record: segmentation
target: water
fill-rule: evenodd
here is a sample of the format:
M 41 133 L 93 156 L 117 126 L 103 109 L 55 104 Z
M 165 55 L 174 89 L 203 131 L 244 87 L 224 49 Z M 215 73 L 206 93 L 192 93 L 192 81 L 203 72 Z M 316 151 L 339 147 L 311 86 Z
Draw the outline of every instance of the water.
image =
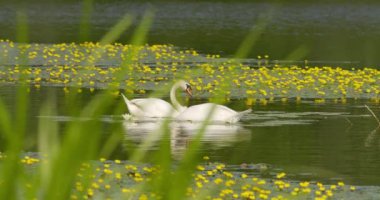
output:
M 376 54 L 380 49 L 380 41 L 378 36 L 380 32 L 380 21 L 378 17 L 380 10 L 380 5 L 375 3 L 298 3 L 294 2 L 281 4 L 236 2 L 235 3 L 215 2 L 202 3 L 194 2 L 181 3 L 160 1 L 153 3 L 144 3 L 113 1 L 94 3 L 93 12 L 90 23 L 91 27 L 89 39 L 97 42 L 126 12 L 136 17 L 135 24 L 137 24 L 146 10 L 152 8 L 155 12 L 155 18 L 147 39 L 150 44 L 171 44 L 183 48 L 192 48 L 205 53 L 217 53 L 226 56 L 233 55 L 249 32 L 251 28 L 257 29 L 256 23 L 260 15 L 271 13 L 265 21 L 265 29 L 251 51 L 250 57 L 268 54 L 273 60 L 312 60 L 341 65 L 342 61 L 353 62 L 355 66 L 378 66 L 380 59 Z M 51 43 L 78 41 L 79 35 L 79 27 L 81 22 L 82 10 L 81 4 L 72 2 L 66 3 L 62 2 L 55 4 L 37 1 L 24 7 L 28 17 L 30 42 Z M 0 9 L 0 37 L 16 40 L 16 10 L 23 7 L 10 3 L 3 3 Z M 129 42 L 133 28 L 120 38 L 120 42 Z
M 269 165 L 272 171 L 286 171 L 293 178 L 304 180 L 316 180 L 331 181 L 342 180 L 354 184 L 379 185 L 378 172 L 380 161 L 378 156 L 380 140 L 376 121 L 363 105 L 366 102 L 352 102 L 347 105 L 329 103 L 321 105 L 305 101 L 300 103 L 291 102 L 287 103 L 274 102 L 265 106 L 256 105 L 253 112 L 243 118 L 242 122 L 237 125 L 215 125 L 205 132 L 205 136 L 202 140 L 203 145 L 201 149 L 202 154 L 210 156 L 213 160 L 227 163 L 232 167 L 247 163 L 264 163 Z M 173 156 L 180 156 L 197 129 L 195 124 L 181 124 L 182 128 L 173 127 L 171 137 Z M 147 133 L 154 128 L 149 122 L 148 126 L 132 124 L 123 124 L 129 127 L 127 136 L 128 140 L 140 141 L 147 137 Z M 233 105 L 243 105 L 242 101 L 234 100 Z M 375 110 L 379 111 L 378 106 L 372 106 Z
M 218 124 L 213 125 L 206 129 L 205 135 L 202 139 L 202 145 L 199 150 L 200 154 L 209 156 L 212 161 L 224 162 L 232 170 L 245 170 L 239 166 L 247 164 L 261 164 L 266 168 L 260 172 L 261 175 L 283 171 L 287 172 L 289 177 L 298 180 L 318 180 L 332 183 L 337 180 L 343 180 L 348 183 L 360 185 L 380 185 L 379 173 L 380 161 L 380 131 L 375 128 L 379 125 L 364 105 L 369 105 L 376 114 L 380 113 L 379 107 L 364 100 L 350 100 L 345 104 L 329 102 L 320 104 L 305 100 L 300 102 L 292 101 L 285 103 L 276 101 L 263 105 L 258 103 L 253 106 L 254 111 L 243 118 L 240 123 L 234 125 Z M 114 152 L 111 158 L 116 159 L 127 159 L 131 148 L 137 147 L 145 139 L 161 124 L 153 121 L 143 122 L 129 122 L 124 120 L 121 115 L 127 111 L 121 98 L 117 98 L 114 103 L 114 107 L 123 106 L 122 112 L 119 116 L 111 113 L 113 109 L 109 109 L 109 115 L 102 116 L 101 120 L 106 126 L 110 124 L 122 127 L 124 138 Z M 31 104 L 29 108 L 28 132 L 25 144 L 25 152 L 37 151 L 37 121 L 43 118 L 48 118 L 59 122 L 61 127 L 74 120 L 92 120 L 87 118 L 77 118 L 66 114 L 63 101 L 57 101 L 58 111 L 57 115 L 51 116 L 43 116 L 39 115 L 39 109 L 43 101 L 48 95 L 55 94 L 58 99 L 63 99 L 64 95 L 61 88 L 43 87 L 39 90 L 31 89 Z M 170 135 L 172 158 L 176 160 L 180 159 L 200 125 L 196 123 L 181 123 L 171 122 L 171 135 Z M 3 96 L 8 106 L 12 109 L 15 89 L 13 85 L 0 88 L 1 97 Z M 246 110 L 245 101 L 236 99 L 226 105 L 236 110 Z M 152 146 L 147 147 L 149 152 L 153 152 L 157 150 L 160 137 L 156 135 Z M 92 98 L 94 94 L 84 92 L 80 101 L 83 105 Z M 111 135 L 105 127 L 104 132 L 104 141 Z M 190 105 L 207 101 L 203 100 L 190 100 Z
M 379 50 L 380 21 L 378 17 L 380 5 L 341 3 L 330 4 L 306 3 L 289 3 L 279 6 L 267 3 L 133 3 L 114 2 L 95 4 L 91 25 L 90 39 L 96 41 L 126 12 L 135 14 L 138 20 L 148 7 L 153 7 L 157 13 L 147 41 L 151 44 L 173 44 L 178 48 L 198 50 L 205 54 L 212 53 L 219 53 L 226 57 L 233 55 L 244 37 L 255 24 L 259 15 L 274 9 L 273 15 L 268 19 L 265 30 L 250 54 L 250 58 L 254 58 L 258 55 L 268 54 L 272 60 L 282 60 L 293 63 L 309 59 L 320 65 L 324 64 L 347 67 L 360 67 L 380 64 L 380 59 L 376 54 Z M 242 170 L 245 164 L 262 163 L 264 173 L 283 171 L 287 172 L 290 178 L 305 180 L 319 180 L 328 181 L 343 180 L 350 184 L 369 185 L 380 185 L 380 131 L 376 129 L 377 122 L 363 105 L 368 104 L 376 114 L 380 113 L 379 104 L 373 104 L 368 100 L 350 100 L 346 104 L 330 102 L 320 104 L 310 100 L 281 102 L 276 100 L 265 105 L 258 103 L 254 104 L 252 113 L 244 117 L 241 123 L 234 125 L 214 125 L 207 130 L 199 153 L 212 157 L 211 160 L 227 163 L 230 170 Z M 53 43 L 77 41 L 81 14 L 81 5 L 77 3 L 60 3 L 59 5 L 36 3 L 25 8 L 28 18 L 30 42 Z M 37 152 L 37 121 L 44 117 L 58 121 L 62 126 L 73 120 L 79 120 L 65 113 L 65 102 L 57 101 L 58 114 L 54 116 L 40 116 L 39 109 L 51 90 L 61 100 L 64 96 L 62 88 L 47 84 L 38 90 L 31 88 L 31 101 L 28 114 L 28 131 L 25 144 L 25 151 Z M 125 107 L 123 111 L 116 115 L 109 110 L 109 115 L 102 116 L 102 121 L 105 125 L 112 124 L 119 126 L 126 132 L 112 158 L 128 159 L 128 149 L 137 146 L 158 123 L 126 123 L 120 115 L 126 111 Z M 197 130 L 197 124 L 173 124 L 171 126 L 171 146 L 173 159 L 179 159 Z M 0 37 L 14 40 L 16 27 L 15 15 L 16 5 L 4 2 L 0 9 Z M 11 111 L 15 109 L 15 85 L 1 85 L 0 94 Z M 245 99 L 232 99 L 226 106 L 236 110 L 246 110 Z M 86 91 L 81 94 L 82 104 L 93 98 L 94 94 Z M 190 105 L 206 102 L 207 96 L 203 98 L 190 100 Z M 305 50 L 300 55 L 289 56 L 292 52 L 301 47 Z M 120 97 L 113 104 L 120 107 L 125 106 Z M 129 41 L 131 30 L 126 36 L 120 39 L 121 42 Z M 148 150 L 154 151 L 158 148 L 155 142 Z M 109 133 L 105 128 L 104 137 L 108 137 Z

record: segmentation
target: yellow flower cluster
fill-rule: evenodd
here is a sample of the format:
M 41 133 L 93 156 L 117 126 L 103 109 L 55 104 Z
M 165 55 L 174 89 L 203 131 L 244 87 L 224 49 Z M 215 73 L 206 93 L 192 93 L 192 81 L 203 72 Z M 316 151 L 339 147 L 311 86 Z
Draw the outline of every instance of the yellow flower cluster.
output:
M 48 45 L 34 44 L 16 44 L 8 40 L 0 40 L 0 60 L 9 61 L 5 66 L 0 65 L 0 82 L 9 83 L 18 82 L 22 80 L 40 89 L 41 85 L 57 85 L 63 87 L 64 92 L 83 92 L 82 88 L 88 89 L 92 92 L 97 88 L 109 87 L 117 90 L 122 89 L 127 93 L 138 93 L 143 94 L 148 90 L 156 89 L 151 85 L 168 84 L 168 79 L 179 78 L 188 80 L 195 90 L 195 96 L 210 97 L 222 93 L 228 98 L 247 97 L 247 105 L 252 105 L 259 99 L 260 103 L 265 104 L 277 98 L 284 102 L 289 98 L 294 98 L 297 102 L 303 98 L 314 98 L 316 103 L 323 103 L 327 99 L 333 99 L 338 102 L 344 103 L 347 98 L 361 98 L 372 99 L 376 102 L 380 102 L 380 71 L 372 68 L 353 69 L 347 69 L 339 67 L 323 66 L 296 66 L 272 65 L 268 62 L 257 64 L 244 64 L 228 59 L 223 59 L 218 55 L 201 55 L 193 50 L 180 50 L 170 45 L 137 46 L 118 44 L 104 44 L 87 42 L 78 44 L 70 43 Z M 76 87 L 80 89 L 70 90 L 68 87 Z M 23 67 L 23 60 L 28 67 Z
M 32 157 L 28 156 L 24 156 L 24 157 L 25 158 L 21 159 L 21 163 L 27 164 L 28 165 L 32 165 L 40 162 L 41 161 L 37 158 Z
M 248 172 L 244 173 L 233 171 L 229 171 L 225 164 L 210 162 L 198 165 L 192 175 L 191 185 L 188 186 L 185 192 L 188 199 L 210 199 L 214 200 L 223 199 L 269 199 L 273 200 L 292 199 L 308 199 L 321 200 L 330 199 L 342 193 L 346 193 L 355 194 L 356 186 L 346 185 L 342 180 L 333 185 L 324 185 L 319 182 L 318 183 L 305 181 L 301 182 L 286 180 L 287 174 L 283 172 L 277 174 L 270 178 L 262 178 Z M 101 157 L 100 162 L 90 162 L 82 163 L 79 170 L 70 195 L 70 199 L 116 199 L 124 198 L 141 199 L 162 199 L 163 197 L 159 191 L 149 190 L 144 190 L 146 186 L 155 183 L 154 179 L 160 176 L 160 167 L 141 164 L 134 164 L 129 162 L 118 160 L 112 161 Z M 31 156 L 26 156 L 20 161 L 27 167 L 40 162 L 40 160 Z M 32 169 L 37 169 L 34 165 Z M 32 187 L 31 184 L 26 187 Z

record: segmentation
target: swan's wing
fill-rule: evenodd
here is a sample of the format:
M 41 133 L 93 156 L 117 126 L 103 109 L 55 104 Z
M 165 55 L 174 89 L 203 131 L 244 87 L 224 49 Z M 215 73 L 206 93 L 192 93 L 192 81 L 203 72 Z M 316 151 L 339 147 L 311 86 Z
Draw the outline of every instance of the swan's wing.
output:
M 215 110 L 219 111 L 220 112 L 232 114 L 236 114 L 238 112 L 225 106 L 216 104 L 216 106 Z
M 248 112 L 252 111 L 250 110 L 249 110 L 241 112 L 237 112 L 225 106 L 211 103 L 204 103 L 206 104 L 201 104 L 192 106 L 188 108 L 177 116 L 176 119 L 182 121 L 202 121 L 206 120 L 207 116 L 209 116 L 209 113 L 214 106 L 214 108 L 213 112 L 211 115 L 209 120 L 215 122 L 223 122 L 234 123 L 238 121 L 242 116 Z
M 139 111 L 144 117 L 168 117 L 172 116 L 172 114 L 177 112 L 173 107 L 172 105 L 165 101 L 157 98 L 145 98 L 143 99 L 135 99 L 130 101 Z
M 191 106 L 178 115 L 176 119 L 180 120 L 197 121 L 202 121 L 206 120 L 207 117 L 212 108 L 215 106 L 215 107 L 211 116 L 210 121 L 224 121 L 224 119 L 229 118 L 235 114 L 237 113 L 237 112 L 224 106 L 211 103 L 205 103 L 203 104 L 202 104 Z

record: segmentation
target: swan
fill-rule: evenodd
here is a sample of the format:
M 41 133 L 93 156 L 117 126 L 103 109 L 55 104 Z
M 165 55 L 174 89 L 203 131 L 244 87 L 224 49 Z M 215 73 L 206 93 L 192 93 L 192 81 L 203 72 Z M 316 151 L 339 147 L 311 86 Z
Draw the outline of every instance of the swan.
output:
M 128 108 L 130 115 L 127 114 L 122 116 L 126 119 L 133 117 L 138 118 L 160 118 L 173 117 L 177 116 L 180 112 L 184 111 L 187 107 L 181 105 L 177 100 L 175 96 L 175 93 L 178 88 L 180 88 L 184 91 L 190 96 L 192 96 L 192 89 L 189 83 L 182 80 L 178 80 L 172 87 L 170 93 L 170 99 L 173 105 L 173 106 L 169 103 L 161 99 L 155 98 L 141 98 L 130 100 L 122 94 L 122 96 Z
M 209 120 L 207 121 L 212 122 L 231 123 L 235 123 L 239 121 L 244 114 L 250 113 L 253 109 L 249 109 L 241 112 L 238 112 L 227 107 L 222 105 L 211 103 L 206 103 L 202 104 L 191 106 L 186 109 L 179 114 L 175 117 L 175 120 L 182 121 L 189 121 L 196 122 Z

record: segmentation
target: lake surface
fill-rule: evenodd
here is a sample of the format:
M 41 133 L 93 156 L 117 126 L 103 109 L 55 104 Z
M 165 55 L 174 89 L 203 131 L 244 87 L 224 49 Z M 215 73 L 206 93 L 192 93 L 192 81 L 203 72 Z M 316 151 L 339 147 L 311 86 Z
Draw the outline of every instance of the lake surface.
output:
M 118 1 L 95 3 L 90 21 L 90 32 L 88 36 L 90 40 L 97 41 L 126 13 L 136 17 L 135 24 L 139 23 L 142 15 L 149 9 L 154 10 L 155 14 L 154 21 L 148 36 L 148 43 L 153 44 L 171 44 L 183 48 L 192 48 L 203 53 L 216 53 L 231 57 L 252 28 L 254 30 L 262 28 L 257 26 L 258 18 L 265 16 L 263 22 L 264 28 L 251 51 L 250 57 L 269 55 L 271 59 L 278 60 L 314 60 L 340 65 L 344 61 L 353 62 L 355 66 L 378 66 L 380 59 L 376 54 L 380 49 L 380 20 L 378 16 L 380 12 L 380 4 L 372 3 L 298 3 L 294 2 L 281 4 L 236 2 L 223 3 L 211 2 L 206 3 L 192 2 L 182 3 L 160 1 L 155 3 L 142 3 Z M 27 18 L 29 37 L 31 42 L 48 43 L 70 42 L 78 40 L 82 13 L 82 4 L 72 2 L 66 3 L 62 2 L 54 4 L 41 1 L 36 1 L 35 3 L 22 6 L 12 3 L 2 3 L 0 10 L 0 37 L 16 40 L 16 10 L 23 8 Z M 120 42 L 128 42 L 134 29 L 131 30 L 120 38 Z
M 299 103 L 293 102 L 284 103 L 274 102 L 267 105 L 255 105 L 252 113 L 244 117 L 241 123 L 237 125 L 214 125 L 207 130 L 202 141 L 203 145 L 201 149 L 202 154 L 210 156 L 212 160 L 224 162 L 242 171 L 240 165 L 244 163 L 262 163 L 269 164 L 270 171 L 286 171 L 292 178 L 304 180 L 322 180 L 326 181 L 343 180 L 352 184 L 379 184 L 378 168 L 380 164 L 380 160 L 378 156 L 380 144 L 379 131 L 374 131 L 378 124 L 364 106 L 365 101 L 354 101 L 345 105 L 332 103 L 318 104 L 312 102 L 304 101 Z M 184 151 L 189 140 L 196 132 L 196 124 L 180 124 L 178 128 L 173 128 L 171 137 L 173 157 Z M 131 140 L 140 141 L 146 138 L 150 126 L 134 126 L 128 123 L 130 132 L 127 138 Z M 229 106 L 238 110 L 242 110 L 243 101 L 233 100 Z M 377 114 L 380 110 L 378 105 L 372 105 Z
M 332 4 L 304 3 L 289 3 L 281 5 L 262 3 L 136 3 L 113 2 L 95 4 L 91 21 L 91 30 L 90 39 L 96 41 L 121 17 L 126 13 L 134 14 L 138 22 L 144 12 L 149 8 L 155 8 L 155 18 L 148 37 L 149 44 L 172 44 L 179 48 L 188 49 L 195 49 L 205 54 L 217 53 L 225 57 L 232 56 L 251 28 L 255 29 L 255 25 L 260 15 L 273 11 L 265 22 L 265 28 L 250 54 L 251 58 L 268 54 L 272 60 L 298 61 L 311 60 L 315 63 L 346 67 L 378 66 L 380 58 L 377 54 L 380 50 L 380 4 L 364 4 L 336 3 Z M 364 99 L 360 100 L 349 99 L 346 103 L 335 103 L 328 100 L 324 103 L 316 103 L 312 100 L 304 100 L 297 102 L 291 99 L 286 102 L 276 100 L 265 105 L 258 102 L 253 105 L 253 112 L 244 117 L 241 123 L 234 125 L 215 125 L 210 127 L 202 140 L 201 154 L 210 156 L 211 161 L 226 162 L 230 170 L 244 170 L 245 164 L 255 164 L 262 163 L 265 169 L 256 171 L 261 174 L 284 171 L 292 178 L 302 180 L 315 180 L 330 181 L 343 180 L 348 183 L 362 185 L 380 185 L 380 131 L 376 130 L 378 123 L 363 105 L 368 104 L 376 114 L 380 113 L 380 106 Z M 28 18 L 30 41 L 38 43 L 53 43 L 77 41 L 82 9 L 80 3 L 61 3 L 56 5 L 38 3 L 25 7 Z M 64 110 L 59 110 L 56 116 L 41 116 L 38 111 L 51 90 L 61 100 L 64 95 L 62 88 L 51 85 L 46 85 L 37 90 L 32 88 L 27 137 L 25 151 L 37 151 L 37 121 L 43 117 L 59 121 L 62 125 L 76 119 L 66 114 Z M 122 112 L 116 115 L 109 110 L 109 115 L 101 116 L 104 124 L 117 124 L 125 130 L 124 139 L 111 157 L 115 158 L 128 159 L 127 150 L 141 143 L 144 137 L 156 127 L 158 123 L 126 123 L 121 116 Z M 178 159 L 186 148 L 190 139 L 197 129 L 197 124 L 171 124 L 171 145 L 173 159 Z M 15 12 L 18 7 L 13 4 L 4 3 L 0 8 L 0 37 L 15 40 L 16 24 Z M 1 85 L 0 94 L 11 110 L 15 107 L 15 85 Z M 245 99 L 232 99 L 226 106 L 236 110 L 247 110 Z M 82 92 L 82 103 L 90 100 L 95 94 L 88 92 Z M 206 98 L 190 100 L 189 105 L 207 102 Z M 130 33 L 120 38 L 121 42 L 129 41 Z M 115 106 L 123 106 L 123 101 L 119 97 L 115 102 Z M 155 151 L 158 145 L 153 145 L 148 151 Z M 301 55 L 294 50 L 302 48 Z M 109 134 L 106 128 L 104 132 L 105 138 Z M 65 103 L 57 102 L 58 108 Z
M 202 145 L 199 151 L 201 155 L 209 156 L 212 161 L 225 162 L 230 170 L 243 171 L 252 164 L 262 166 L 250 172 L 262 175 L 285 171 L 289 178 L 300 180 L 317 180 L 334 183 L 338 180 L 343 180 L 348 183 L 362 185 L 380 185 L 380 173 L 378 169 L 380 165 L 380 131 L 376 130 L 377 122 L 363 105 L 368 104 L 375 113 L 380 113 L 379 105 L 363 100 L 348 100 L 347 104 L 328 102 L 322 104 L 306 100 L 299 102 L 291 100 L 287 102 L 274 101 L 264 105 L 258 103 L 252 106 L 253 112 L 247 115 L 236 125 L 219 124 L 208 127 L 202 140 Z M 112 155 L 111 159 L 128 159 L 130 149 L 136 147 L 161 124 L 157 122 L 127 122 L 120 115 L 127 111 L 121 98 L 116 98 L 114 105 L 124 107 L 119 115 L 112 114 L 112 109 L 105 115 L 100 118 L 105 125 L 110 124 L 122 127 L 124 138 Z M 77 118 L 66 114 L 62 101 L 57 101 L 58 111 L 57 115 L 51 116 L 43 116 L 39 114 L 39 109 L 47 95 L 55 94 L 58 99 L 63 99 L 65 95 L 61 87 L 43 87 L 39 90 L 31 90 L 30 108 L 26 141 L 25 151 L 37 151 L 37 123 L 42 117 L 57 121 L 63 126 L 67 123 L 74 120 L 90 120 Z M 174 160 L 180 159 L 188 144 L 199 128 L 199 124 L 193 123 L 178 123 L 172 122 L 170 136 L 172 156 Z M 1 95 L 12 110 L 15 86 L 7 86 L 0 89 Z M 245 101 L 236 99 L 230 101 L 227 106 L 236 110 L 246 110 Z M 84 92 L 81 103 L 85 103 L 95 96 L 89 92 Z M 159 138 L 147 149 L 150 153 L 156 151 Z M 192 99 L 188 102 L 192 105 L 207 101 Z M 104 137 L 108 138 L 109 132 L 104 128 Z

